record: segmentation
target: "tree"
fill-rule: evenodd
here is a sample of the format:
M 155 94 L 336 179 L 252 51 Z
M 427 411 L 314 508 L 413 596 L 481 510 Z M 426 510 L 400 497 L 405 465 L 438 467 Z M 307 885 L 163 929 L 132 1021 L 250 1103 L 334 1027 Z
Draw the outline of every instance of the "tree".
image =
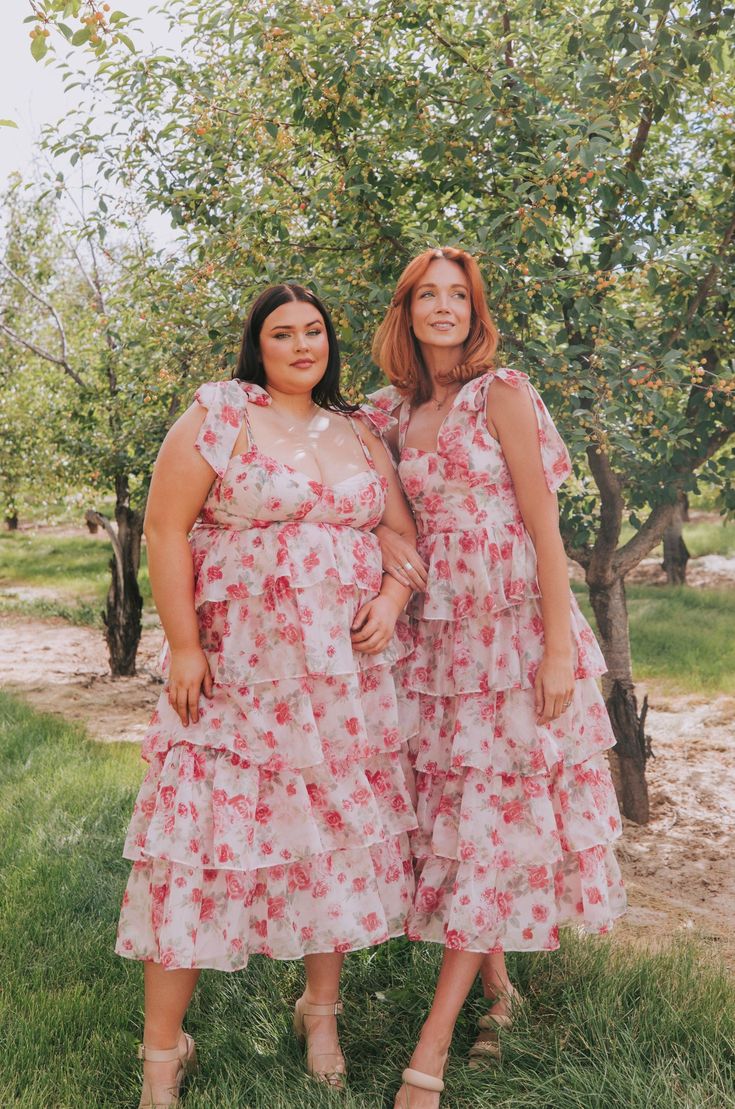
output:
M 564 531 L 569 551 L 583 566 L 609 672 L 603 687 L 617 740 L 614 759 L 624 811 L 634 820 L 647 821 L 645 710 L 639 712 L 633 683 L 625 594 L 625 576 L 660 540 L 678 500 L 704 480 L 726 486 L 733 471 L 733 455 L 722 451 L 733 431 L 732 288 L 735 199 L 732 188 L 734 96 L 730 80 L 732 11 L 716 0 L 682 4 L 659 0 L 604 0 L 592 9 L 582 0 L 558 7 L 531 0 L 514 5 L 425 0 L 313 3 L 306 0 L 216 4 L 180 0 L 168 9 L 189 37 L 177 56 L 119 58 L 108 50 L 103 80 L 119 106 L 114 132 L 87 118 L 55 143 L 57 154 L 69 153 L 81 134 L 96 150 L 101 172 L 134 186 L 179 227 L 208 310 L 204 316 L 213 351 L 229 359 L 240 306 L 260 284 L 272 278 L 307 277 L 334 307 L 355 388 L 376 383 L 366 352 L 396 274 L 413 251 L 442 242 L 463 245 L 481 259 L 508 360 L 530 372 L 545 393 L 573 450 L 578 482 L 564 500 Z M 633 538 L 620 542 L 624 519 L 634 528 Z
M 52 453 L 57 476 L 69 485 L 90 489 L 98 498 L 115 498 L 112 518 L 97 505 L 87 511 L 87 519 L 104 527 L 112 546 L 111 581 L 103 617 L 112 675 L 133 674 L 141 627 L 142 599 L 138 585 L 144 505 L 153 459 L 178 403 L 178 384 L 190 367 L 179 364 L 174 368 L 147 322 L 145 302 L 157 273 L 151 254 L 134 250 L 107 250 L 87 235 L 88 228 L 55 227 L 50 199 L 24 198 L 18 181 L 7 196 L 10 217 L 0 291 L 0 334 L 15 353 L 16 373 L 7 362 L 0 411 L 12 404 L 31 414 L 43 389 L 55 399 L 37 429 L 46 437 L 47 455 Z M 36 436 L 23 443 L 20 457 L 26 465 Z M 40 382 L 35 378 L 40 366 L 45 370 Z

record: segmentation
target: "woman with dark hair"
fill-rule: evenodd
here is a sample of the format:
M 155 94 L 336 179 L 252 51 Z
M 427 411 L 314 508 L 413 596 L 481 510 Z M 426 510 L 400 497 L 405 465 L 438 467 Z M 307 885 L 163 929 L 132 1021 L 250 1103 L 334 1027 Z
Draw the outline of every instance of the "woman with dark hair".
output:
M 337 1033 L 340 972 L 345 953 L 402 934 L 413 888 L 407 833 L 415 824 L 391 667 L 405 653 L 393 631 L 411 591 L 383 573 L 374 527 L 382 520 L 411 543 L 416 533 L 390 459 L 373 428 L 384 428 L 385 415 L 349 405 L 339 391 L 339 353 L 329 314 L 315 295 L 297 284 L 268 288 L 252 306 L 235 379 L 205 384 L 166 437 L 154 469 L 145 525 L 153 594 L 166 633 L 165 686 L 142 749 L 150 767 L 135 806 L 124 852 L 133 862 L 120 919 L 117 953 L 145 961 L 145 1003 L 143 1107 L 177 1105 L 181 1080 L 194 1061 L 194 1042 L 180 1027 L 201 969 L 239 970 L 253 953 L 305 961 L 306 985 L 294 1013 L 295 1031 L 307 1040 L 307 1068 L 314 1077 L 341 1088 L 345 1069 Z
M 473 1061 L 499 1058 L 499 1029 L 508 1027 L 520 997 L 508 978 L 504 952 L 556 949 L 560 924 L 576 924 L 593 934 L 607 931 L 626 904 L 619 871 L 610 844 L 621 832 L 620 816 L 604 753 L 615 742 L 595 677 L 607 669 L 593 635 L 570 593 L 566 561 L 559 531 L 556 490 L 571 471 L 569 456 L 542 401 L 524 373 L 494 366 L 498 334 L 489 315 L 477 262 L 462 250 L 425 251 L 406 266 L 375 340 L 373 356 L 393 384 L 370 399 L 400 420 L 389 436 L 399 461 L 399 474 L 418 526 L 418 548 L 380 528 L 385 568 L 400 582 L 418 590 L 410 606 L 417 649 L 396 671 L 405 698 L 419 707 L 420 726 L 409 747 L 416 774 L 418 830 L 411 836 L 418 882 L 407 929 L 410 939 L 443 943 L 444 954 L 434 999 L 395 1102 L 396 1109 L 436 1109 L 443 1086 L 442 1076 L 457 1016 L 478 972 L 491 1005 L 470 1054 Z

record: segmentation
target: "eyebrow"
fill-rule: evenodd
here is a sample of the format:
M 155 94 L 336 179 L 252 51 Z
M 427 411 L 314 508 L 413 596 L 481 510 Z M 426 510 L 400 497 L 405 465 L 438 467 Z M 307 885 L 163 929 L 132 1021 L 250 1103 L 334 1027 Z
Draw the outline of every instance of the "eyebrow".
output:
M 452 283 L 451 289 L 458 288 L 466 290 L 468 289 L 468 285 L 465 283 Z M 436 283 L 421 283 L 416 289 L 427 288 L 437 288 Z
M 294 325 L 276 325 L 271 328 L 270 331 L 283 330 L 294 330 Z M 307 327 L 311 327 L 316 324 L 321 325 L 324 323 L 321 319 L 317 319 L 312 321 L 305 325 Z

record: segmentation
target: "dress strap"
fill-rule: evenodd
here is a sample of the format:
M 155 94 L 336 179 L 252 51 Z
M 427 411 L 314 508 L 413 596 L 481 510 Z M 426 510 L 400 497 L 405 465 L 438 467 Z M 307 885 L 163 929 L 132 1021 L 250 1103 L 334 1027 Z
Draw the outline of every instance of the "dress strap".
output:
M 399 421 L 398 438 L 399 454 L 403 452 L 410 419 L 410 405 L 408 399 L 404 398 L 400 406 L 399 413 Z
M 478 410 L 478 418 L 485 424 L 487 401 L 487 392 L 493 380 L 498 379 L 515 389 L 526 388 L 532 398 L 538 429 L 538 440 L 544 474 L 549 491 L 555 492 L 572 472 L 570 456 L 549 412 L 538 392 L 531 383 L 527 374 L 507 367 L 500 367 L 471 382 L 463 400 L 465 406 Z
M 248 403 L 269 404 L 270 396 L 257 386 L 235 380 L 205 383 L 197 391 L 193 400 L 207 410 L 194 446 L 219 477 L 223 476 L 227 468 L 244 420 L 248 429 L 249 440 L 253 442 L 247 415 Z
M 374 433 L 376 433 L 376 427 L 374 421 L 370 419 L 369 414 L 359 409 L 354 412 L 348 414 L 348 422 L 358 442 L 371 470 L 376 469 L 373 457 L 370 451 L 359 432 L 356 426 L 356 422 L 361 423 Z

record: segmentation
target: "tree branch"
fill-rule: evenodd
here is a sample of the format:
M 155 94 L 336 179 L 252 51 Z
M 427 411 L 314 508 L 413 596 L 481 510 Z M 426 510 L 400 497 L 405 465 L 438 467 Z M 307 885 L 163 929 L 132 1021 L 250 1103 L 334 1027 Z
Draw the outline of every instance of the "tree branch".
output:
M 117 533 L 110 519 L 101 513 L 95 510 L 87 510 L 85 517 L 87 523 L 92 523 L 103 527 L 110 539 L 112 546 L 115 559 L 118 583 L 121 595 L 124 591 L 124 571 L 121 547 Z
M 67 364 L 66 356 L 67 350 L 66 338 L 64 328 L 61 320 L 53 305 L 44 298 L 38 293 L 19 275 L 12 270 L 4 260 L 0 259 L 0 267 L 31 296 L 31 298 L 47 310 L 53 318 L 59 333 L 61 348 L 61 362 L 58 364 Z
M 623 577 L 631 570 L 657 545 L 670 521 L 675 507 L 673 504 L 661 504 L 652 510 L 645 522 L 636 534 L 613 555 L 613 566 L 614 576 Z
M 713 285 L 721 266 L 724 255 L 728 249 L 735 233 L 735 212 L 724 232 L 716 257 L 700 282 L 697 290 L 689 306 L 684 322 L 680 323 L 668 340 L 666 345 L 667 349 L 672 348 L 681 335 L 683 330 L 691 324 L 695 316 L 710 293 Z
M 4 323 L 0 321 L 0 332 L 4 333 L 17 344 L 29 350 L 36 355 L 44 360 L 56 365 L 63 369 L 65 373 L 73 379 L 77 385 L 83 388 L 87 387 L 86 383 L 73 369 L 65 359 L 56 357 L 47 351 L 19 335 Z

